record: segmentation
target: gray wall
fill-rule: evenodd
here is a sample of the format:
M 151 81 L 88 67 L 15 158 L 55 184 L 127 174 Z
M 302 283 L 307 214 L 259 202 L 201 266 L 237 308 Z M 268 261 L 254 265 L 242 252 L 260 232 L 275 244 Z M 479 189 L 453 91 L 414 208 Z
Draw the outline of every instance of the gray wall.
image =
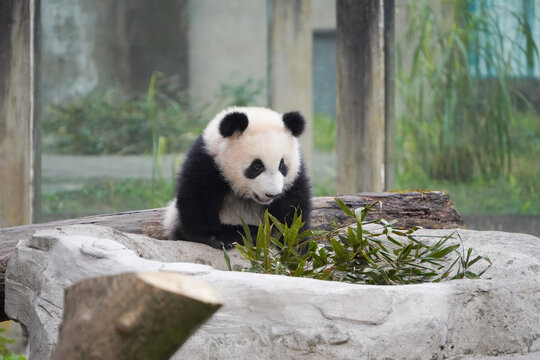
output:
M 104 0 L 96 2 L 85 0 L 48 0 L 42 2 L 41 39 L 42 43 L 41 68 L 42 77 L 40 87 L 43 105 L 65 100 L 69 101 L 98 87 L 128 92 L 145 90 L 152 72 L 158 70 L 170 75 L 179 75 L 182 87 L 189 88 L 192 95 L 203 101 L 213 101 L 222 83 L 238 85 L 250 78 L 267 82 L 268 62 L 268 29 L 267 0 L 162 0 L 157 3 L 150 0 Z M 328 36 L 315 36 L 315 99 L 324 97 L 322 111 L 333 112 L 330 97 L 335 95 L 335 67 L 335 50 Z M 330 34 L 335 30 L 335 0 L 312 0 L 312 24 L 314 31 Z M 261 94 L 260 105 L 266 105 L 266 94 Z
M 44 106 L 52 102 L 69 101 L 98 87 L 117 90 L 126 93 L 146 90 L 152 72 L 157 70 L 172 75 L 178 75 L 184 88 L 188 83 L 187 52 L 187 0 L 161 0 L 157 3 L 150 0 L 105 0 L 99 1 L 77 0 L 48 0 L 42 2 L 41 41 L 42 47 L 40 69 L 42 74 L 40 88 L 41 99 Z
M 190 21 L 189 26 L 189 60 L 190 78 L 189 85 L 190 91 L 195 97 L 207 101 L 214 100 L 221 84 L 226 83 L 236 85 L 251 79 L 267 81 L 267 23 L 266 0 L 230 0 L 226 1 L 216 0 L 191 0 L 189 4 Z M 264 93 L 261 97 L 262 103 L 266 97 Z

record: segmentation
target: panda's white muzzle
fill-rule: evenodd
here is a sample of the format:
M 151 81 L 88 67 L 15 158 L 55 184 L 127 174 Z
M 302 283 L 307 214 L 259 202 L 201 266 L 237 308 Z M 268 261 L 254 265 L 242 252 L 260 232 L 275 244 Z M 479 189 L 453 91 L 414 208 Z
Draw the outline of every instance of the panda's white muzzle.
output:
M 278 171 L 273 173 L 264 173 L 259 176 L 255 179 L 255 183 L 253 188 L 255 201 L 263 205 L 267 205 L 269 204 L 282 193 L 284 185 L 284 178 L 282 174 Z

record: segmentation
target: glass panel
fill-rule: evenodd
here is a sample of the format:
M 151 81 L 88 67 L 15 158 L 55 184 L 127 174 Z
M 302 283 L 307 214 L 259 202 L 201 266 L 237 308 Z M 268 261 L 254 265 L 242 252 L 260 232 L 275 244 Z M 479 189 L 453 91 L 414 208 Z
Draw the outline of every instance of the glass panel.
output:
M 538 48 L 540 33 L 536 11 L 540 6 L 540 1 L 449 0 L 445 1 L 397 1 L 396 38 L 398 59 L 397 78 L 397 184 L 399 188 L 441 189 L 446 190 L 469 226 L 475 228 L 501 229 L 539 234 L 540 210 L 540 118 Z
M 61 0 L 42 1 L 41 81 L 40 90 L 43 131 L 43 179 L 41 220 L 46 220 L 162 206 L 172 197 L 174 178 L 187 149 L 209 120 L 220 110 L 230 105 L 251 105 L 276 107 L 277 98 L 297 100 L 306 93 L 312 94 L 312 104 L 307 111 L 308 120 L 313 119 L 313 151 L 306 150 L 316 195 L 336 194 L 335 122 L 336 118 L 336 29 L 334 0 L 312 0 L 310 17 L 304 14 L 300 24 L 311 24 L 311 36 L 299 42 L 312 50 L 313 60 L 306 57 L 299 68 L 311 70 L 312 79 L 301 85 L 292 81 L 287 87 L 281 83 L 298 72 L 287 73 L 281 52 L 299 28 L 290 27 L 276 33 L 275 24 L 291 19 L 270 0 L 200 0 L 128 1 L 109 0 L 91 4 Z M 449 192 L 454 203 L 471 227 L 516 230 L 538 234 L 540 203 L 540 70 L 537 44 L 540 40 L 539 0 L 498 0 L 396 0 L 396 189 L 441 189 Z
M 317 194 L 334 193 L 335 161 L 335 17 L 335 1 L 315 1 L 313 7 L 300 9 L 308 24 L 314 23 L 314 30 L 326 32 L 321 42 L 316 38 L 317 82 L 315 88 L 311 78 L 313 65 L 309 56 L 302 58 L 308 81 L 299 89 L 294 83 L 288 90 L 268 78 L 285 67 L 271 60 L 271 49 L 281 46 L 281 42 L 271 44 L 271 38 L 291 38 L 298 29 L 289 29 L 283 34 L 272 35 L 272 12 L 285 21 L 290 18 L 266 0 L 200 0 L 129 1 L 107 0 L 96 3 L 51 0 L 42 2 L 40 85 L 43 139 L 42 162 L 43 175 L 41 221 L 162 206 L 172 199 L 175 175 L 186 152 L 208 122 L 219 110 L 232 105 L 274 106 L 277 96 L 272 99 L 269 89 L 289 99 L 297 99 L 299 93 L 312 95 L 313 89 L 319 90 L 314 96 L 325 95 L 323 108 L 316 110 L 317 125 L 316 148 L 312 166 Z M 311 52 L 312 34 L 310 30 L 302 43 L 308 44 Z M 310 122 L 312 117 L 310 107 L 306 115 Z M 287 108 L 279 111 L 303 109 Z
M 182 154 L 204 126 L 204 118 L 209 106 L 188 96 L 187 19 L 187 1 L 161 1 L 157 7 L 153 1 L 102 1 L 95 3 L 54 0 L 41 2 L 41 22 L 40 91 L 42 130 L 42 204 L 40 221 L 161 206 L 172 195 L 172 180 Z
M 319 31 L 314 31 L 313 42 L 313 77 L 314 137 L 314 150 L 313 154 L 315 166 L 313 170 L 314 184 L 314 194 L 319 196 L 336 194 L 336 160 L 335 143 L 337 134 L 335 121 L 336 111 L 336 30 L 324 29 Z

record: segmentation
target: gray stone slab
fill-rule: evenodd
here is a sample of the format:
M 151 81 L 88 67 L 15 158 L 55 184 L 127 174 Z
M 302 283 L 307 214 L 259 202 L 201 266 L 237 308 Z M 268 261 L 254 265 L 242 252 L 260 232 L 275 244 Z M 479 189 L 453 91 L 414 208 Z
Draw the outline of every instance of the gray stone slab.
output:
M 54 347 L 62 313 L 64 288 L 85 278 L 134 271 L 176 271 L 192 275 L 215 287 L 225 297 L 225 305 L 183 345 L 173 359 L 444 359 L 531 359 L 540 357 L 540 238 L 522 234 L 458 230 L 464 244 L 489 257 L 495 262 L 484 280 L 460 280 L 441 283 L 398 286 L 368 286 L 288 277 L 217 270 L 207 265 L 174 262 L 185 247 L 197 244 L 179 242 L 155 244 L 155 240 L 120 233 L 107 228 L 89 225 L 80 225 L 39 231 L 30 239 L 20 242 L 8 265 L 6 277 L 6 313 L 26 325 L 30 334 L 31 359 L 46 359 Z M 214 260 L 200 261 L 216 265 L 222 253 L 204 246 L 195 256 L 214 256 Z M 422 230 L 425 235 L 438 235 L 449 231 Z M 179 256 L 180 261 L 194 261 Z

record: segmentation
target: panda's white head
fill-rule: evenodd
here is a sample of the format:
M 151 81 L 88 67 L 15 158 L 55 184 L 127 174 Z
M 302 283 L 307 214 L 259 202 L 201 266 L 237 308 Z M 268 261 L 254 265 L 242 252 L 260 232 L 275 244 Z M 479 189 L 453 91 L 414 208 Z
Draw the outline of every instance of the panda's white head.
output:
M 292 185 L 300 170 L 301 162 L 300 147 L 297 139 L 303 132 L 305 125 L 305 120 L 299 112 L 290 112 L 281 114 L 265 108 L 251 107 L 231 107 L 219 113 L 208 125 L 203 134 L 207 152 L 213 157 L 221 172 L 228 182 L 236 195 L 242 198 L 251 199 L 260 204 L 267 205 L 277 198 Z

